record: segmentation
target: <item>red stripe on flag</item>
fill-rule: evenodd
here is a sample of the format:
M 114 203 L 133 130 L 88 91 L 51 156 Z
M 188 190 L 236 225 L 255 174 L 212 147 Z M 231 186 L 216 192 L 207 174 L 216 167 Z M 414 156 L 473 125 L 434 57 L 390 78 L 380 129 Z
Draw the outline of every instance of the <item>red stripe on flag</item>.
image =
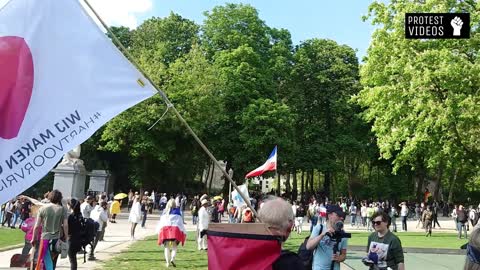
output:
M 175 240 L 181 242 L 183 246 L 186 239 L 186 235 L 176 226 L 164 226 L 160 231 L 158 237 L 158 245 L 162 245 L 165 240 Z

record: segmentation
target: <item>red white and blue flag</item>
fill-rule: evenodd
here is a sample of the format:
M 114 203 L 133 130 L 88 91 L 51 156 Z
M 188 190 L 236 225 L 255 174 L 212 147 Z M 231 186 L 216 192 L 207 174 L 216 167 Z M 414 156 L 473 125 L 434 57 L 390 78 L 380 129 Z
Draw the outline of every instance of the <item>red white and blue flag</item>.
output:
M 267 160 L 263 165 L 248 173 L 244 178 L 248 178 L 262 175 L 264 172 L 269 171 L 273 171 L 277 169 L 277 147 L 276 145 Z
M 186 239 L 186 232 L 182 217 L 179 208 L 174 208 L 176 209 L 171 209 L 170 213 L 161 215 L 160 220 L 157 226 L 158 240 L 158 245 L 162 245 L 167 240 L 180 242 L 183 246 Z

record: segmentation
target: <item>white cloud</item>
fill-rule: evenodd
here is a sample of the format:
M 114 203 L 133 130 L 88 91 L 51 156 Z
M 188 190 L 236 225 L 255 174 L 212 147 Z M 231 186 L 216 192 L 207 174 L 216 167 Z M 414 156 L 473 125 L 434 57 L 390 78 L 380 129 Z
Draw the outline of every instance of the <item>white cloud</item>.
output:
M 139 24 L 138 16 L 149 11 L 153 9 L 153 0 L 89 0 L 89 2 L 102 19 L 104 20 L 107 25 L 112 26 L 125 26 L 131 29 L 136 28 Z M 80 0 L 84 5 L 84 0 Z M 88 7 L 85 8 L 89 11 Z

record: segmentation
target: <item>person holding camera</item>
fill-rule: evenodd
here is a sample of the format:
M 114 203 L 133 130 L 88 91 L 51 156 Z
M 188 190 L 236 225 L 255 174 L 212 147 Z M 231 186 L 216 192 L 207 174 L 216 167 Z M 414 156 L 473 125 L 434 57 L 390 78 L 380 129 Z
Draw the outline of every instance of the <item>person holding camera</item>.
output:
M 313 228 L 311 236 L 307 242 L 306 247 L 309 251 L 315 249 L 313 257 L 313 270 L 327 270 L 331 269 L 338 270 L 340 269 L 340 262 L 345 261 L 347 252 L 348 238 L 350 238 L 350 234 L 345 233 L 343 230 L 343 219 L 345 218 L 345 214 L 339 205 L 327 205 L 327 220 L 325 226 L 319 223 Z
M 405 270 L 403 250 L 400 239 L 389 230 L 390 222 L 389 216 L 384 211 L 379 213 L 375 213 L 372 218 L 372 224 L 375 230 L 368 238 L 367 252 L 368 256 L 361 261 L 372 269 L 387 270 L 385 269 L 400 270 Z

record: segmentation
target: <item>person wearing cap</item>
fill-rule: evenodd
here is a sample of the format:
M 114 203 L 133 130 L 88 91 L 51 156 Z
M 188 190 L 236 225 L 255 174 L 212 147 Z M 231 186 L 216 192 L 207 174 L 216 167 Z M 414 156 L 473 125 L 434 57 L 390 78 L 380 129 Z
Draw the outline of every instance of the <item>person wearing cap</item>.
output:
M 327 220 L 325 225 L 318 223 L 313 229 L 310 237 L 305 247 L 309 250 L 314 250 L 313 261 L 313 270 L 318 270 L 331 269 L 332 262 L 334 262 L 334 270 L 340 270 L 340 263 L 346 260 L 347 246 L 348 242 L 346 238 L 342 238 L 338 245 L 339 254 L 334 254 L 334 246 L 337 242 L 332 237 L 335 232 L 339 222 L 342 222 L 346 215 L 340 206 L 336 205 L 327 205 Z
M 207 250 L 206 235 L 202 233 L 204 231 L 208 229 L 209 221 L 210 219 L 209 214 L 206 208 L 207 208 L 208 204 L 209 203 L 207 199 L 203 199 L 202 201 L 201 199 L 201 207 L 198 212 L 198 236 L 199 234 L 198 241 L 198 250 Z

